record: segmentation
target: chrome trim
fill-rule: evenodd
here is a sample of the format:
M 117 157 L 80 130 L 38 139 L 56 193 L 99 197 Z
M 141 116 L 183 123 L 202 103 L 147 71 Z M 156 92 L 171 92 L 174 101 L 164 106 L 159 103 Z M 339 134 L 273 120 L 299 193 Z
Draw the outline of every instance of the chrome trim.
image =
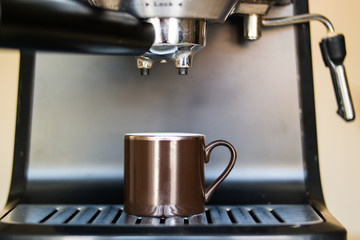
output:
M 248 40 L 256 40 L 260 38 L 262 34 L 262 16 L 257 14 L 247 14 L 249 15 L 244 15 L 244 37 Z
M 183 133 L 159 132 L 157 133 L 128 133 L 124 135 L 125 140 L 126 139 L 135 140 L 149 140 L 153 141 L 166 140 L 182 140 L 198 138 L 205 139 L 205 135 L 201 134 L 193 133 Z
M 276 18 L 264 18 L 262 21 L 263 26 L 281 26 L 290 25 L 309 22 L 314 20 L 319 21 L 325 25 L 325 26 L 328 30 L 328 32 L 335 32 L 335 31 L 334 27 L 329 19 L 322 15 L 318 14 L 302 14 L 300 15 L 291 16 Z
M 145 19 L 152 18 L 181 18 L 204 19 L 215 21 L 224 21 L 234 9 L 239 0 L 209 0 L 203 1 L 195 0 L 170 0 L 166 1 L 148 0 L 88 0 L 89 3 L 95 6 L 113 10 L 118 10 L 128 12 L 137 17 Z
M 331 66 L 333 73 L 334 77 L 335 90 L 340 98 L 340 100 L 338 114 L 343 117 L 346 121 L 350 121 L 354 120 L 355 116 L 355 112 L 354 110 L 352 101 L 348 85 L 347 77 L 344 65 L 336 65 L 332 63 Z
M 176 66 L 179 70 L 179 74 L 183 75 L 187 73 L 187 69 L 191 67 L 193 55 L 204 47 L 206 43 L 205 39 L 206 33 L 206 22 L 203 20 L 171 18 L 151 18 L 147 20 L 153 25 L 155 32 L 155 39 L 153 44 L 149 51 L 142 56 L 137 58 L 137 67 L 142 70 L 150 69 L 152 66 L 154 61 L 166 62 L 169 60 L 173 60 Z M 147 75 L 149 71 L 142 71 L 143 75 Z

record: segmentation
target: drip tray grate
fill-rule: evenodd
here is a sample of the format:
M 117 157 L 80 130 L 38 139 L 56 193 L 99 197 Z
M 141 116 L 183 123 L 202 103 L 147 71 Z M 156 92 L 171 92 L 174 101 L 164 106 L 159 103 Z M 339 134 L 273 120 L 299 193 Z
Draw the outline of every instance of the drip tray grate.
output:
M 18 224 L 68 225 L 80 225 L 84 226 L 105 225 L 109 226 L 130 225 L 135 225 L 139 226 L 148 225 L 162 226 L 193 225 L 243 225 L 250 226 L 283 225 L 307 225 L 320 223 L 324 221 L 310 205 L 273 205 L 229 206 L 209 206 L 203 214 L 187 217 L 154 218 L 150 217 L 139 217 L 126 214 L 121 205 L 108 205 L 104 206 L 98 205 L 48 205 L 20 204 L 4 217 L 1 221 L 5 223 Z

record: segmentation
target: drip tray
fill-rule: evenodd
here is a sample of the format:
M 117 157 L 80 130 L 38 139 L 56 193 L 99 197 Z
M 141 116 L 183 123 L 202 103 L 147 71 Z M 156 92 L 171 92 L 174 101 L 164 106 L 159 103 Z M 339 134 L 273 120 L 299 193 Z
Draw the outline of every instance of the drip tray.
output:
M 2 219 L 1 222 L 12 224 L 61 225 L 80 225 L 85 227 L 100 226 L 117 226 L 122 225 L 126 226 L 130 225 L 139 227 L 152 225 L 159 226 L 168 226 L 215 225 L 229 225 L 234 226 L 238 225 L 251 226 L 262 226 L 273 225 L 284 226 L 293 225 L 297 226 L 304 225 L 313 225 L 324 221 L 310 205 L 268 205 L 224 206 L 208 206 L 205 213 L 189 217 L 154 218 L 148 217 L 139 217 L 126 214 L 121 205 L 47 205 L 21 204 L 17 206 Z

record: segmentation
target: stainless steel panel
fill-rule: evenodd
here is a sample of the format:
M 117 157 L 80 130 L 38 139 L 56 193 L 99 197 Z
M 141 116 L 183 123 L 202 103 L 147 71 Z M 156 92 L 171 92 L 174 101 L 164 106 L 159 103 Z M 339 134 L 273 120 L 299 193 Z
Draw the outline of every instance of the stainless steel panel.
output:
M 187 76 L 178 76 L 175 68 L 170 64 L 155 65 L 152 74 L 146 77 L 139 76 L 134 57 L 38 53 L 35 76 L 34 109 L 33 114 L 28 193 L 40 186 L 38 181 L 44 182 L 55 181 L 66 191 L 64 183 L 78 180 L 86 182 L 101 180 L 120 184 L 123 177 L 123 135 L 128 132 L 152 132 L 161 131 L 192 132 L 206 134 L 207 142 L 218 139 L 225 139 L 234 144 L 238 152 L 239 160 L 221 188 L 230 183 L 241 182 L 244 187 L 247 183 L 274 182 L 297 185 L 305 193 L 301 141 L 301 130 L 296 53 L 295 32 L 293 27 L 265 30 L 261 39 L 255 42 L 239 42 L 237 36 L 238 25 L 230 23 L 225 24 L 209 24 L 208 31 L 207 47 L 195 57 L 193 67 Z M 216 149 L 206 171 L 206 178 L 210 181 L 216 178 L 228 160 L 226 149 Z M 294 9 L 290 6 L 274 8 L 273 15 L 290 15 Z M 114 194 L 123 191 L 118 187 L 111 190 Z M 47 186 L 45 190 L 51 190 L 54 186 Z

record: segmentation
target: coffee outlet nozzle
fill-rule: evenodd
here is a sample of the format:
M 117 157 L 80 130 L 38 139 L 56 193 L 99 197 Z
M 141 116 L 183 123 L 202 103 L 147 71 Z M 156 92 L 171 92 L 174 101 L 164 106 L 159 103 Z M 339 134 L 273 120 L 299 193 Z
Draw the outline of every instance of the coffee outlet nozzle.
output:
M 155 39 L 151 48 L 144 55 L 137 57 L 137 66 L 140 70 L 141 75 L 148 75 L 153 64 L 155 62 L 165 63 L 169 61 L 173 61 L 180 75 L 186 75 L 191 65 L 194 54 L 205 46 L 206 20 L 170 18 L 151 18 L 146 20 L 153 25 L 155 32 Z

